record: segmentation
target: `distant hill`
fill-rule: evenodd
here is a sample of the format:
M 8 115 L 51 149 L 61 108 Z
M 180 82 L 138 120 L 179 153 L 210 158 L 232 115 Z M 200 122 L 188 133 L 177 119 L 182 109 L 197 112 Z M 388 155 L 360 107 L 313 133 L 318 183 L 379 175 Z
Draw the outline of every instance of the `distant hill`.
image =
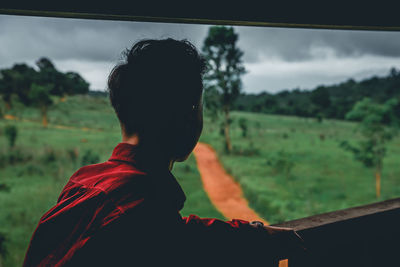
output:
M 291 91 L 286 90 L 275 94 L 264 92 L 257 94 L 242 94 L 238 99 L 234 107 L 235 110 L 248 111 L 271 114 L 292 115 L 304 117 L 318 117 L 343 119 L 348 111 L 350 111 L 354 104 L 365 97 L 369 97 L 375 101 L 381 103 L 391 98 L 398 98 L 400 101 L 400 72 L 393 67 L 387 76 L 383 77 L 372 77 L 358 82 L 351 79 L 338 84 L 326 86 L 322 85 L 310 90 L 300 90 L 296 89 Z M 400 117 L 400 109 L 398 114 Z

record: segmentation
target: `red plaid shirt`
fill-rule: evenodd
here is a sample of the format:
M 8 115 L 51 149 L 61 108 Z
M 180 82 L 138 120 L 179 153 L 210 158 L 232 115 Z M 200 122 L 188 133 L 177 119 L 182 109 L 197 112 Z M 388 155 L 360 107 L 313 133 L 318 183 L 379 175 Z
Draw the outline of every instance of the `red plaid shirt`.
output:
M 143 266 L 162 261 L 165 266 L 170 263 L 186 265 L 193 263 L 219 262 L 225 264 L 238 263 L 256 250 L 254 242 L 266 237 L 246 221 L 234 220 L 226 222 L 215 219 L 202 219 L 197 216 L 181 217 L 179 212 L 182 208 L 185 200 L 185 195 L 174 177 L 169 171 L 148 173 L 139 166 L 140 156 L 137 146 L 121 142 L 115 148 L 111 157 L 107 162 L 83 167 L 73 174 L 61 193 L 56 205 L 43 215 L 32 237 L 23 266 Z

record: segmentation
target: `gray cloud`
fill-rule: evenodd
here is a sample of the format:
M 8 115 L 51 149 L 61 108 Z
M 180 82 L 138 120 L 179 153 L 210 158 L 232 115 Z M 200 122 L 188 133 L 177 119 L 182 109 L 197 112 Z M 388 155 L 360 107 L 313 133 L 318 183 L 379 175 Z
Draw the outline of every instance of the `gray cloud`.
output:
M 161 38 L 165 37 L 186 38 L 190 40 L 200 49 L 207 32 L 207 25 L 110 21 L 74 19 L 32 17 L 0 15 L 0 44 L 2 48 L 0 54 L 2 62 L 17 58 L 28 58 L 32 60 L 44 55 L 58 59 L 82 59 L 94 61 L 102 61 L 113 60 L 119 56 L 122 51 L 140 38 Z M 312 59 L 322 55 L 315 55 L 315 50 L 321 47 L 331 49 L 338 57 L 357 56 L 368 54 L 386 56 L 400 56 L 400 35 L 396 32 L 348 31 L 338 30 L 298 29 L 253 27 L 234 27 L 240 36 L 239 45 L 245 52 L 244 58 L 246 62 L 257 62 L 273 57 L 277 57 L 286 61 L 300 61 Z
M 286 61 L 299 61 L 310 60 L 316 57 L 314 54 L 315 49 L 322 48 L 332 50 L 338 57 L 353 57 L 365 55 L 375 55 L 391 57 L 400 57 L 400 34 L 396 32 L 356 31 L 334 30 L 306 29 L 270 28 L 252 27 L 236 27 L 237 31 L 240 35 L 239 45 L 245 50 L 245 60 L 249 62 L 254 62 L 263 60 L 263 58 L 278 57 Z
M 393 57 L 387 57 L 368 55 L 364 55 L 355 58 L 351 57 L 345 58 L 329 57 L 306 61 L 301 61 L 291 62 L 278 60 L 250 63 L 246 66 L 249 71 L 244 77 L 243 82 L 245 91 L 254 93 L 262 91 L 277 92 L 285 89 L 290 90 L 295 88 L 306 89 L 312 89 L 319 85 L 325 85 L 339 83 L 351 79 L 359 80 L 376 76 L 387 76 L 391 67 L 400 68 L 400 59 Z
M 136 41 L 143 38 L 164 38 L 168 37 L 181 38 L 186 38 L 196 43 L 200 43 L 206 32 L 206 27 L 198 25 L 166 24 L 158 23 L 128 22 L 74 19 L 29 17 L 21 17 L 0 15 L 0 47 L 2 48 L 0 52 L 1 64 L 5 61 L 14 60 L 20 58 L 33 60 L 41 56 L 47 56 L 56 60 L 71 59 L 97 61 L 102 61 L 115 60 L 125 48 L 129 48 Z
M 262 90 L 274 91 L 286 88 L 307 87 L 323 83 L 339 82 L 348 77 L 361 77 L 359 73 L 382 74 L 391 66 L 400 66 L 397 62 L 400 57 L 400 34 L 395 32 L 348 31 L 336 30 L 297 29 L 234 26 L 235 30 L 239 33 L 239 46 L 244 52 L 244 62 L 249 72 L 244 79 L 244 90 L 254 92 Z M 92 89 L 105 88 L 106 75 L 112 67 L 120 58 L 123 50 L 130 47 L 135 41 L 144 38 L 163 38 L 170 37 L 190 40 L 200 50 L 208 29 L 209 25 L 109 21 L 19 16 L 0 15 L 0 68 L 8 67 L 17 62 L 26 62 L 33 65 L 35 60 L 43 56 L 49 57 L 61 71 L 76 70 L 92 83 Z M 348 67 L 344 68 L 339 66 L 341 62 L 359 62 L 359 64 L 346 63 Z M 337 73 L 338 69 L 346 72 Z M 335 76 L 328 73 L 336 72 Z M 319 63 L 321 67 L 315 68 Z

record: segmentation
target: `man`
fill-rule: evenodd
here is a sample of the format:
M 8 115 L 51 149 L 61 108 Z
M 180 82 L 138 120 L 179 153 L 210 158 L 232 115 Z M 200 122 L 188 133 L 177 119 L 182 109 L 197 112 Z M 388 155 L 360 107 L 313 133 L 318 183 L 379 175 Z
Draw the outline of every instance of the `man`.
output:
M 122 142 L 116 146 L 108 162 L 83 167 L 72 176 L 60 195 L 57 204 L 42 217 L 33 236 L 25 258 L 24 266 L 122 266 L 183 265 L 212 264 L 232 265 L 262 261 L 266 265 L 270 264 L 276 266 L 279 259 L 289 257 L 301 249 L 301 240 L 295 232 L 289 229 L 265 227 L 258 223 L 251 223 L 241 220 L 223 221 L 215 219 L 202 219 L 194 215 L 182 219 L 179 212 L 184 204 L 185 196 L 181 188 L 171 173 L 174 163 L 185 160 L 195 147 L 202 130 L 202 75 L 206 65 L 192 44 L 184 40 L 140 40 L 127 52 L 125 61 L 114 68 L 110 74 L 108 84 L 111 103 L 120 121 L 122 136 Z

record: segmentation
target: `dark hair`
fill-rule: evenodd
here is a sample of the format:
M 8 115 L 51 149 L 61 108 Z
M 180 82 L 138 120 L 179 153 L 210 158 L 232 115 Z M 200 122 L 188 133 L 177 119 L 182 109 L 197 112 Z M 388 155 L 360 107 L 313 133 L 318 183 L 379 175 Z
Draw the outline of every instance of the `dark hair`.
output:
M 188 40 L 176 40 L 170 38 L 161 40 L 147 39 L 135 43 L 132 48 L 124 52 L 124 61 L 112 70 L 108 79 L 108 88 L 111 103 L 120 121 L 124 125 L 126 133 L 131 134 L 135 133 L 144 135 L 161 127 L 170 119 L 190 111 L 198 101 L 203 89 L 202 76 L 205 70 L 205 62 L 194 46 Z

